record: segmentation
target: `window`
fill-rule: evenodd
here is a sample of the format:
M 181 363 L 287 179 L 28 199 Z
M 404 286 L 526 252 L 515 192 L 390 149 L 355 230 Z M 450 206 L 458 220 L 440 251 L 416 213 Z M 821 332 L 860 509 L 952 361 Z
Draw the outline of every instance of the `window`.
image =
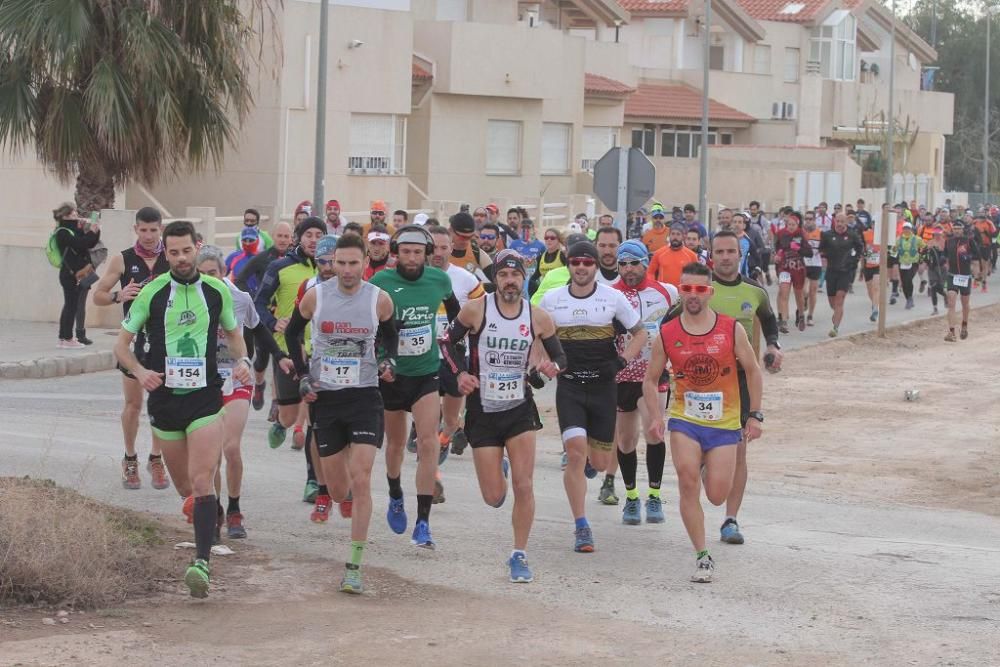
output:
M 810 41 L 810 60 L 820 62 L 820 73 L 824 78 L 839 80 L 855 80 L 856 40 L 856 18 L 846 10 L 836 10 L 825 20 L 823 25 L 813 28 Z
M 519 175 L 521 168 L 521 149 L 522 123 L 518 121 L 494 120 L 489 120 L 487 136 L 487 156 L 486 173 L 493 175 Z
M 661 131 L 661 156 L 668 157 L 672 157 L 675 155 L 676 147 L 676 136 L 674 126 L 662 126 Z
M 541 167 L 540 171 L 542 175 L 565 175 L 570 173 L 570 167 L 572 147 L 572 125 L 561 123 L 543 123 L 542 134 Z
M 718 46 L 712 45 L 710 46 L 709 61 L 709 69 L 712 70 L 721 71 L 724 69 L 725 51 L 724 46 Z
M 678 132 L 676 135 L 676 157 L 680 157 L 687 158 L 692 157 L 691 134 L 688 132 Z
M 792 83 L 798 82 L 800 69 L 800 50 L 797 48 L 785 48 L 784 73 L 784 81 Z
M 393 115 L 363 114 L 352 114 L 350 121 L 350 142 L 348 160 L 349 173 L 357 175 L 383 175 L 388 174 L 399 175 L 404 173 L 405 151 L 406 119 Z
M 660 127 L 661 137 L 661 156 L 668 157 L 688 158 L 697 157 L 701 142 L 701 126 L 682 126 L 664 125 Z M 722 144 L 726 145 L 732 144 L 733 136 L 731 132 L 722 133 L 715 127 L 708 127 L 708 145 Z
M 611 148 L 617 145 L 617 128 L 600 126 L 587 126 L 583 128 L 582 143 L 581 170 L 587 172 L 592 171 L 595 163 Z
M 642 149 L 645 155 L 650 156 L 655 156 L 655 125 L 648 124 L 641 127 L 632 128 L 632 147 L 638 148 Z
M 771 75 L 771 48 L 769 45 L 757 44 L 754 47 L 754 52 L 753 73 L 758 74 Z

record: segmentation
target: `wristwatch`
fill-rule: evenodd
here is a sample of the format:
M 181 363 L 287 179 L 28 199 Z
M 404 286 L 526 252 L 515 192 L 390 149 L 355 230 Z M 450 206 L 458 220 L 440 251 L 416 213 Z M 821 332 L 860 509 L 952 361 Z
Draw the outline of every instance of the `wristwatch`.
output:
M 250 369 L 253 370 L 253 363 L 251 359 L 247 356 L 245 356 L 240 359 L 240 361 L 245 362 Z
M 747 416 L 756 420 L 760 423 L 764 423 L 764 416 L 763 412 L 759 411 L 750 411 Z

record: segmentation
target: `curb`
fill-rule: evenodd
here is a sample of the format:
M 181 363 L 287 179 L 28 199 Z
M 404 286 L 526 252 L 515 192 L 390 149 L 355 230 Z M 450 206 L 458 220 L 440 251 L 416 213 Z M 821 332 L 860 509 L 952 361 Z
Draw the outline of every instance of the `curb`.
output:
M 102 350 L 67 356 L 44 357 L 32 360 L 19 362 L 0 362 L 0 379 L 44 379 L 104 371 L 115 368 L 115 360 L 113 352 L 109 350 Z

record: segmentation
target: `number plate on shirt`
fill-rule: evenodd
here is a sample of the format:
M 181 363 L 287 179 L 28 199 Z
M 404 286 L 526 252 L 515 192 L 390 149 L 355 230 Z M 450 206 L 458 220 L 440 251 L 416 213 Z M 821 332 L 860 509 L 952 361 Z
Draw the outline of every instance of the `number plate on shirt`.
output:
M 233 369 L 229 367 L 218 366 L 218 372 L 223 381 L 222 393 L 224 397 L 233 394 L 234 388 Z
M 684 414 L 688 417 L 704 421 L 720 421 L 722 417 L 723 407 L 723 399 L 722 392 L 690 392 L 685 392 L 684 399 Z
M 207 387 L 207 365 L 206 358 L 166 357 L 166 374 L 165 383 L 168 388 L 175 389 L 195 389 Z
M 779 283 L 791 283 L 792 279 L 791 274 L 788 272 L 784 271 L 779 273 Z
M 491 401 L 512 401 L 519 400 L 524 397 L 523 372 L 488 372 L 486 384 L 481 387 L 482 398 Z
M 327 355 L 323 355 L 321 359 L 321 368 L 320 381 L 326 384 L 338 386 L 356 386 L 360 384 L 360 359 L 352 358 L 345 358 Z
M 399 334 L 398 356 L 418 356 L 426 353 L 431 349 L 432 341 L 432 329 L 430 324 L 420 326 L 401 330 Z
M 970 275 L 953 275 L 952 280 L 953 284 L 958 287 L 968 287 L 970 282 Z

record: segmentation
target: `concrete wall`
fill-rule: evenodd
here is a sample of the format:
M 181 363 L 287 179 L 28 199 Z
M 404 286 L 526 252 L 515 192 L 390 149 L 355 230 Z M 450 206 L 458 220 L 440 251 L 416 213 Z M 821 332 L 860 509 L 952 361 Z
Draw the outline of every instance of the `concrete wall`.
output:
M 52 212 L 62 201 L 73 200 L 75 183 L 63 184 L 50 173 L 45 170 L 32 153 L 26 153 L 19 156 L 10 156 L 5 147 L 0 152 L 0 193 L 2 197 L 4 213 L 0 225 L 0 239 L 6 229 L 39 224 L 46 228 L 53 226 Z

